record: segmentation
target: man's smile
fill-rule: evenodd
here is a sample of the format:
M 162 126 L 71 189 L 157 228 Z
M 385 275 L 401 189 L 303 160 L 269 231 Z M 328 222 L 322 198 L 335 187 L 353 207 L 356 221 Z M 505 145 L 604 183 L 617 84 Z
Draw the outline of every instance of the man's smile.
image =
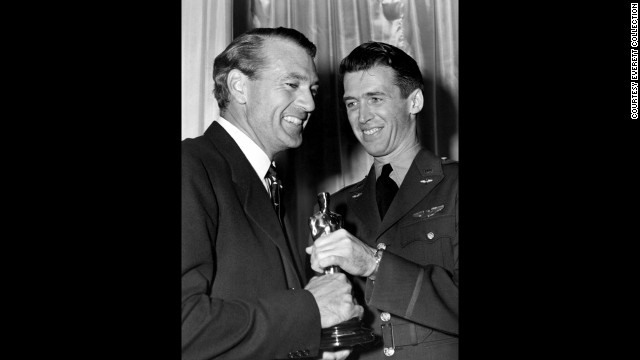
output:
M 376 133 L 382 129 L 382 127 L 376 127 L 374 128 L 366 129 L 361 131 L 366 135 L 372 135 Z
M 298 118 L 294 116 L 284 116 L 283 119 L 288 122 L 297 126 L 298 126 L 302 125 L 303 121 L 303 120 Z

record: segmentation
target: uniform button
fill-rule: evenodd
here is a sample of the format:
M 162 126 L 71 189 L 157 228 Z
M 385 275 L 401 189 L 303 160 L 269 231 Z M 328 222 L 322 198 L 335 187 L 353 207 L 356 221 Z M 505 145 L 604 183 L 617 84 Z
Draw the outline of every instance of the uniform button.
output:
M 429 232 L 427 235 L 428 239 L 433 239 L 435 235 L 434 234 L 433 232 Z
M 385 321 L 389 321 L 391 317 L 390 314 L 391 313 L 386 312 L 382 312 L 380 316 L 381 320 L 387 322 Z
M 393 355 L 395 351 L 394 348 L 390 347 L 385 347 L 383 350 L 385 356 L 391 356 Z

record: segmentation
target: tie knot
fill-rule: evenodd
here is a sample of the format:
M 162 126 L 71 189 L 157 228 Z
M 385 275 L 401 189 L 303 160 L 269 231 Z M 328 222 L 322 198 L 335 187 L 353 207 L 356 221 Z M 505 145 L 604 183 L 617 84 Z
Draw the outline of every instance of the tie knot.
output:
M 393 169 L 390 163 L 383 165 L 382 170 L 381 177 L 389 177 L 389 175 L 393 170 Z
M 268 169 L 266 177 L 273 181 L 277 181 L 278 178 L 277 175 L 275 168 L 272 164 Z

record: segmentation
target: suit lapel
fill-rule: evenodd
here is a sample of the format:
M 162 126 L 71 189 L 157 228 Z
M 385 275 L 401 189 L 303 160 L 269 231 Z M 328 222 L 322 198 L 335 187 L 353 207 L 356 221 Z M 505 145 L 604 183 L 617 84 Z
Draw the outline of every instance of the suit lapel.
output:
M 213 123 L 205 133 L 225 158 L 231 170 L 231 178 L 235 185 L 237 195 L 242 203 L 244 211 L 249 219 L 255 224 L 278 249 L 283 262 L 289 288 L 301 288 L 301 282 L 288 247 L 285 237 L 276 214 L 272 206 L 269 196 L 253 168 L 234 140 L 218 123 Z
M 285 212 L 284 219 L 284 223 L 286 231 L 286 236 L 290 237 L 287 240 L 291 247 L 293 259 L 295 266 L 295 270 L 297 271 L 297 275 L 299 279 L 304 279 L 305 277 L 303 273 L 304 268 L 302 260 L 306 254 L 304 251 L 299 248 L 299 241 L 294 241 L 290 238 L 291 234 L 295 234 L 289 220 L 289 216 Z
M 249 188 L 244 190 L 239 186 L 237 190 L 239 197 L 244 193 L 243 206 L 247 217 L 255 223 L 278 248 L 283 262 L 288 281 L 289 288 L 301 288 L 301 283 L 294 260 L 288 246 L 286 237 L 279 223 L 279 221 L 270 201 L 260 183 L 257 188 L 254 183 Z
M 377 238 L 379 237 L 401 219 L 429 193 L 443 179 L 442 168 L 440 164 L 440 159 L 428 151 L 423 149 L 417 154 L 408 171 L 378 230 Z M 375 182 L 374 184 L 373 193 L 375 197 Z

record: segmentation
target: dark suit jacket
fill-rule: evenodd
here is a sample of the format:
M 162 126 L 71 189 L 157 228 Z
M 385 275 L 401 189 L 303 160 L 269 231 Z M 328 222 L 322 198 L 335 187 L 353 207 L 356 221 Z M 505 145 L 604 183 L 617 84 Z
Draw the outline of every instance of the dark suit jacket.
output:
M 182 359 L 268 359 L 317 354 L 319 345 L 321 328 L 319 310 L 311 293 L 303 289 L 304 244 L 292 243 L 292 255 L 263 183 L 233 139 L 218 123 L 214 122 L 201 137 L 182 141 Z
M 444 161 L 426 150 L 421 150 L 414 160 L 383 221 L 379 217 L 375 197 L 375 171 L 373 166 L 365 179 L 341 190 L 331 197 L 332 210 L 343 215 L 344 227 L 374 249 L 380 241 L 387 245 L 375 281 L 359 277 L 353 279 L 359 303 L 368 305 L 363 322 L 372 328 L 377 335 L 381 335 L 381 312 L 390 313 L 395 345 L 395 357 L 403 359 L 457 359 L 458 333 L 458 162 Z M 360 359 L 384 359 L 381 341 L 378 346 L 361 354 Z M 385 341 L 390 344 L 390 335 Z M 359 358 L 354 355 L 348 359 Z

